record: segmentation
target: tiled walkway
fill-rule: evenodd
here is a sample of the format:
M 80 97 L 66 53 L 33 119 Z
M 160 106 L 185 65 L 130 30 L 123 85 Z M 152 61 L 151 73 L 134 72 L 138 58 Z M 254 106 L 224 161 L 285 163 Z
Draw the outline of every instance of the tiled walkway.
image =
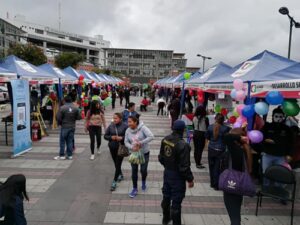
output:
M 156 137 L 151 144 L 151 154 L 148 175 L 148 190 L 144 193 L 140 192 L 136 199 L 130 199 L 127 194 L 131 189 L 131 172 L 130 165 L 126 159 L 123 165 L 124 181 L 120 183 L 116 191 L 112 193 L 109 191 L 114 171 L 111 158 L 107 146 L 107 142 L 103 140 L 101 148 L 101 155 L 96 157 L 96 161 L 89 161 L 89 139 L 83 129 L 83 121 L 79 122 L 76 131 L 76 153 L 73 161 L 54 161 L 53 157 L 58 153 L 58 130 L 50 131 L 50 136 L 34 144 L 33 150 L 21 157 L 9 160 L 10 148 L 3 145 L 4 136 L 3 132 L 4 128 L 0 126 L 0 181 L 4 180 L 10 175 L 16 173 L 24 173 L 28 179 L 27 186 L 30 196 L 30 202 L 26 204 L 26 216 L 30 225 L 58 225 L 141 224 L 161 224 L 162 217 L 160 205 L 162 197 L 161 193 L 163 168 L 157 161 L 161 138 L 170 133 L 168 117 L 157 117 L 153 110 L 142 115 L 141 119 L 152 131 Z M 229 224 L 228 217 L 225 209 L 221 192 L 216 192 L 209 187 L 209 179 L 207 169 L 199 170 L 195 167 L 192 156 L 192 168 L 195 178 L 195 188 L 187 190 L 186 197 L 183 203 L 183 224 L 198 225 L 210 225 Z M 274 225 L 289 225 L 289 206 L 283 206 L 270 199 L 264 200 L 262 209 L 260 209 L 258 217 L 254 216 L 255 199 L 245 198 L 242 213 L 243 224 Z M 296 216 L 294 224 L 300 225 L 300 206 L 299 201 L 296 205 Z M 113 113 L 110 109 L 106 109 L 106 121 L 110 121 Z M 207 152 L 204 152 L 204 163 L 207 163 Z M 122 111 L 118 107 L 114 112 Z M 133 99 L 138 103 L 138 99 Z

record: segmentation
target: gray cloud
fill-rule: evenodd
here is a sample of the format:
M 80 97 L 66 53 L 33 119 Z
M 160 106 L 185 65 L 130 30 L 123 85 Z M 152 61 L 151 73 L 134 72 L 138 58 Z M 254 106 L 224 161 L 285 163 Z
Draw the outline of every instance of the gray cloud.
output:
M 103 34 L 104 38 L 111 41 L 113 47 L 138 48 L 172 49 L 179 52 L 186 52 L 189 66 L 198 66 L 202 64 L 200 59 L 195 56 L 199 53 L 210 56 L 214 59 L 208 62 L 207 67 L 222 61 L 233 66 L 266 49 L 286 57 L 287 53 L 289 26 L 289 20 L 277 12 L 280 7 L 286 5 L 296 20 L 300 21 L 300 6 L 298 0 L 274 0 L 270 1 L 262 0 L 212 0 L 208 1 L 202 0 L 153 0 L 149 1 L 143 0 L 61 0 L 62 10 L 62 29 L 85 35 Z M 12 16 L 19 14 L 24 14 L 29 21 L 53 27 L 58 27 L 58 0 L 1 0 L 0 16 L 5 17 L 7 12 Z M 292 54 L 293 59 L 300 61 L 300 29 L 294 29 L 293 35 Z

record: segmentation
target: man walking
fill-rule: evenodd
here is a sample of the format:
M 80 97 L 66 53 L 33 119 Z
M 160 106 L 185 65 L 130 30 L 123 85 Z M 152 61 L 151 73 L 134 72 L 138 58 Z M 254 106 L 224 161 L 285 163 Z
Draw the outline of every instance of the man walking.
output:
M 67 159 L 72 159 L 73 142 L 76 124 L 76 120 L 80 120 L 81 116 L 79 110 L 72 102 L 72 98 L 69 95 L 65 97 L 65 105 L 62 106 L 59 110 L 56 116 L 57 118 L 58 124 L 61 125 L 60 140 L 60 149 L 59 156 L 54 157 L 55 161 L 60 159 L 62 160 L 66 159 L 65 152 L 65 143 L 67 147 Z
M 130 91 L 129 87 L 126 87 L 124 92 L 125 100 L 125 108 L 128 108 L 128 105 L 130 101 Z
M 159 161 L 165 167 L 164 174 L 164 180 L 162 192 L 163 192 L 163 199 L 161 205 L 163 212 L 163 225 L 167 225 L 173 219 L 173 225 L 181 225 L 181 204 L 185 196 L 186 188 L 186 182 L 188 182 L 188 187 L 191 188 L 194 186 L 194 178 L 190 168 L 190 152 L 191 148 L 183 139 L 183 135 L 185 127 L 184 121 L 180 120 L 176 120 L 172 128 L 173 130 L 173 134 L 167 136 L 162 140 L 161 144 L 160 153 L 158 157 Z

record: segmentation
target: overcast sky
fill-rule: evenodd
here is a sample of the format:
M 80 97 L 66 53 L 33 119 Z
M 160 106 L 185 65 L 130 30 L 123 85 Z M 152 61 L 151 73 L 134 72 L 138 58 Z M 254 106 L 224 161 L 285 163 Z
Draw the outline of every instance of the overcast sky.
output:
M 282 6 L 287 6 L 296 20 L 300 22 L 300 0 L 105 0 L 60 0 L 62 16 L 62 30 L 85 35 L 93 35 L 100 34 L 104 35 L 104 39 L 111 41 L 113 47 L 153 49 L 167 49 L 185 53 L 188 60 L 188 66 L 202 66 L 202 61 L 195 56 L 198 53 L 213 57 L 206 65 L 211 66 L 221 61 L 233 66 L 266 49 L 274 52 L 283 56 L 287 56 L 289 28 L 289 21 L 287 17 L 279 14 L 278 9 Z M 0 0 L 0 17 L 5 18 L 8 11 L 11 19 L 17 14 L 25 15 L 28 21 L 49 26 L 58 29 L 58 6 L 59 0 Z M 291 58 L 300 62 L 300 29 L 293 29 L 293 37 Z

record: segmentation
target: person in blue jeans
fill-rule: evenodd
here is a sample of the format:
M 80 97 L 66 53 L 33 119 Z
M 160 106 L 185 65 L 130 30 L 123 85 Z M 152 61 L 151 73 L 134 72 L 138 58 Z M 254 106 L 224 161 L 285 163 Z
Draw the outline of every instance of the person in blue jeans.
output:
M 64 160 L 66 159 L 65 152 L 65 146 L 66 144 L 67 159 L 72 159 L 73 145 L 74 136 L 76 124 L 76 120 L 80 120 L 81 116 L 79 110 L 72 102 L 72 98 L 69 95 L 65 97 L 65 105 L 62 106 L 59 110 L 56 116 L 57 118 L 58 123 L 61 127 L 60 138 L 60 147 L 59 156 L 54 157 L 55 160 Z
M 291 158 L 290 157 L 292 149 L 293 141 L 293 137 L 291 129 L 285 124 L 285 115 L 282 109 L 278 107 L 278 108 L 274 109 L 272 113 L 272 123 L 266 123 L 264 127 L 262 128 L 262 132 L 264 136 L 263 146 L 262 161 L 262 169 L 264 173 L 269 166 L 274 165 L 281 165 Z M 269 180 L 264 180 L 264 184 L 267 185 L 269 184 Z
M 4 217 L 4 221 L 1 221 L 0 224 L 7 225 L 27 225 L 27 223 L 24 212 L 24 206 L 23 202 L 25 198 L 28 202 L 29 200 L 26 189 L 26 179 L 24 175 L 20 174 L 16 174 L 9 177 L 4 183 L 0 185 L 0 217 Z
M 154 137 L 153 133 L 143 124 L 144 123 L 139 121 L 139 118 L 133 116 L 129 116 L 128 121 L 128 127 L 130 127 L 126 130 L 124 142 L 125 142 L 125 146 L 132 152 L 136 152 L 140 151 L 144 156 L 146 162 L 140 165 L 140 169 L 142 177 L 142 191 L 146 191 L 147 187 L 146 185 L 147 171 L 150 153 L 149 144 L 154 138 Z M 132 170 L 132 178 L 133 188 L 129 195 L 132 198 L 136 197 L 138 193 L 138 184 L 137 186 L 138 178 L 138 171 L 139 165 L 135 164 L 131 164 Z
M 207 131 L 206 134 L 206 138 L 207 138 L 209 142 L 208 147 L 208 160 L 209 166 L 210 182 L 210 186 L 216 190 L 218 190 L 218 184 L 220 173 L 220 164 L 221 158 L 226 149 L 226 146 L 223 141 L 224 137 L 224 135 L 228 133 L 230 131 L 230 127 L 224 125 L 224 121 L 225 119 L 223 115 L 219 113 L 215 115 L 215 122 L 214 124 L 209 126 Z

